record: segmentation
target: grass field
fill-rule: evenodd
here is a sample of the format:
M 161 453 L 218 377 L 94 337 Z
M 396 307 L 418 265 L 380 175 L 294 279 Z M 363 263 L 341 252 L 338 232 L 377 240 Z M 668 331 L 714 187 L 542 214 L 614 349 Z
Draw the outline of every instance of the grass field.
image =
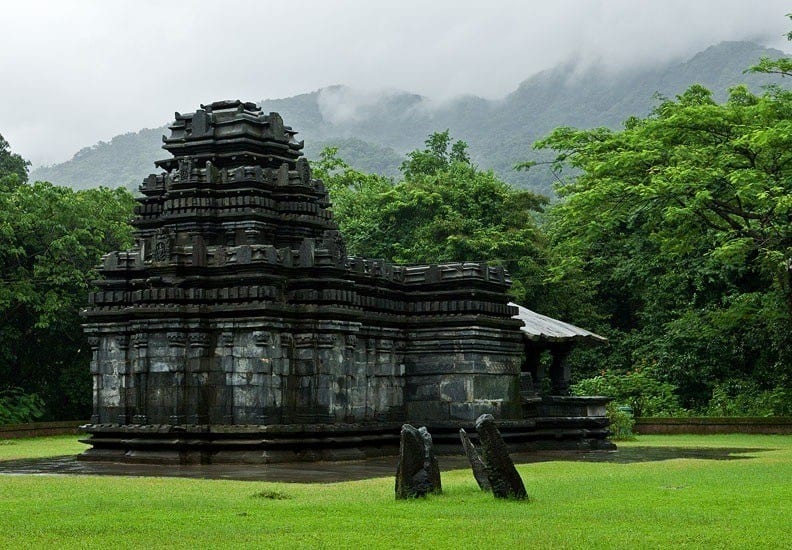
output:
M 526 502 L 498 501 L 479 491 L 468 470 L 443 473 L 444 494 L 417 501 L 394 501 L 392 478 L 320 485 L 186 479 L 85 476 L 0 476 L 0 546 L 11 548 L 51 547 L 142 548 L 674 548 L 792 548 L 792 436 L 724 435 L 716 436 L 645 436 L 621 446 L 704 447 L 723 449 L 752 449 L 725 460 L 680 459 L 622 464 L 616 463 L 555 461 L 518 466 L 532 499 Z M 0 442 L 0 460 L 76 453 L 84 448 L 71 436 Z

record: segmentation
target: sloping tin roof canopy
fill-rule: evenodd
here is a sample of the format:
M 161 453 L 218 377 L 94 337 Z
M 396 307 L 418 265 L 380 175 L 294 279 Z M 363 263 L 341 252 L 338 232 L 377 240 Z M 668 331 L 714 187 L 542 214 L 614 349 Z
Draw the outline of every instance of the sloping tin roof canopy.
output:
M 607 343 L 607 338 L 565 322 L 540 314 L 514 303 L 508 304 L 518 308 L 518 314 L 512 317 L 523 322 L 521 329 L 525 338 L 535 342 L 550 342 L 554 343 L 569 342 Z

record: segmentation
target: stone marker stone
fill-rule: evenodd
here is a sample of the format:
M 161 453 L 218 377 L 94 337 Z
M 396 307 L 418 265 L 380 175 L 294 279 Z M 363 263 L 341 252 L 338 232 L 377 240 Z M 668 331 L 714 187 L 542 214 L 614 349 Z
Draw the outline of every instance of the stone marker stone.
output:
M 505 498 L 524 499 L 528 496 L 522 480 L 510 457 L 505 443 L 497 427 L 493 416 L 489 414 L 483 414 L 476 421 L 475 425 L 479 436 L 481 453 L 485 465 L 487 477 L 491 486 L 493 494 L 496 498 Z
M 486 471 L 486 467 L 475 447 L 471 441 L 465 430 L 461 428 L 459 432 L 463 447 L 466 455 L 470 463 L 473 474 L 481 490 L 488 491 L 492 490 Z
M 408 424 L 402 425 L 399 455 L 399 461 L 397 466 L 395 490 L 397 500 L 425 496 L 428 492 L 440 492 L 440 476 L 437 461 L 431 449 L 431 437 L 424 427 L 423 432 Z M 429 445 L 427 449 L 425 436 L 428 436 Z M 433 458 L 434 468 L 431 467 L 432 462 Z
M 431 492 L 438 494 L 442 494 L 442 486 L 439 465 L 438 461 L 434 453 L 432 437 L 426 427 L 422 427 L 418 430 L 421 435 L 424 443 L 425 459 L 424 466 L 427 472 L 429 481 L 432 486 Z

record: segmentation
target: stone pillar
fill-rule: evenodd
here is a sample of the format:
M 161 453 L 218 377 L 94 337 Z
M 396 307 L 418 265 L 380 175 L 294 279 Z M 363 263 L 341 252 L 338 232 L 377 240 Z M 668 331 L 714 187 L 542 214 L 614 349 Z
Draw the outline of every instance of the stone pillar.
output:
M 131 421 L 130 394 L 134 391 L 131 387 L 132 373 L 131 363 L 129 355 L 129 335 L 126 333 L 122 333 L 115 336 L 115 344 L 118 361 L 118 374 L 120 399 L 118 408 L 114 422 L 123 425 L 127 424 Z
M 547 350 L 545 347 L 533 342 L 526 342 L 524 347 L 525 351 L 525 357 L 523 369 L 532 379 L 534 393 L 539 396 L 543 393 L 542 389 L 543 383 L 547 376 L 547 372 L 541 360 L 542 353 Z
M 235 333 L 229 326 L 218 335 L 215 350 L 215 357 L 213 374 L 201 379 L 201 399 L 198 406 L 198 415 L 205 413 L 209 417 L 208 422 L 214 424 L 229 424 L 233 422 L 234 401 L 233 388 L 229 383 L 229 377 L 234 371 L 234 355 Z
M 146 407 L 147 395 L 148 357 L 148 334 L 139 332 L 134 334 L 130 337 L 131 347 L 130 355 L 131 371 L 129 394 L 129 405 L 132 415 L 130 421 L 134 424 L 147 424 L 147 411 Z
M 568 356 L 571 351 L 571 346 L 568 344 L 557 344 L 550 347 L 550 351 L 552 356 L 552 363 L 550 367 L 551 391 L 552 395 L 558 395 L 562 396 L 569 395 L 569 390 L 571 374 L 570 368 L 567 361 Z
M 186 370 L 184 374 L 184 391 L 183 395 L 184 405 L 179 418 L 173 419 L 182 424 L 205 424 L 209 422 L 209 403 L 214 401 L 212 393 L 205 390 L 212 387 L 208 384 L 211 367 L 213 363 L 209 355 L 212 339 L 211 333 L 207 331 L 191 330 L 188 335 L 188 346 L 186 352 Z
M 168 332 L 152 333 L 149 339 L 148 348 L 148 368 L 146 376 L 145 404 L 148 424 L 168 424 L 177 421 L 179 416 L 184 416 L 184 380 L 186 361 L 187 336 L 182 327 L 177 327 L 170 326 Z
M 99 410 L 101 402 L 101 384 L 99 372 L 99 364 L 98 351 L 101 340 L 98 336 L 89 336 L 87 340 L 92 352 L 92 356 L 90 364 L 90 370 L 93 388 L 93 411 L 91 419 L 91 423 L 96 424 L 100 423 L 100 412 Z
M 125 384 L 127 380 L 127 338 L 125 334 L 114 332 L 97 335 L 97 340 L 92 342 L 96 347 L 95 358 L 92 362 L 92 371 L 94 379 L 94 416 L 99 423 L 119 423 L 119 416 L 124 424 L 126 420 Z

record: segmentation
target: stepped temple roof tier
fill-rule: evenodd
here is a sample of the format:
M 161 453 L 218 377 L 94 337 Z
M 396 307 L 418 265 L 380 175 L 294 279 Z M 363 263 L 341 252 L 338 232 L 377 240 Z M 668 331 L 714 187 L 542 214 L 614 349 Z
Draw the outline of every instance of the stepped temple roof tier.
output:
M 192 114 L 177 114 L 163 146 L 174 157 L 156 163 L 163 171 L 145 178 L 135 211 L 134 248 L 105 255 L 86 316 L 85 330 L 93 351 L 94 411 L 85 459 L 192 462 L 303 460 L 368 456 L 396 451 L 401 421 L 420 422 L 433 427 L 442 447 L 443 433 L 454 438 L 459 427 L 470 427 L 481 413 L 495 414 L 515 443 L 528 444 L 543 437 L 576 445 L 606 446 L 607 424 L 603 409 L 594 414 L 578 414 L 592 405 L 574 402 L 577 419 L 541 420 L 535 399 L 526 401 L 524 377 L 525 348 L 515 307 L 508 304 L 509 276 L 502 268 L 476 262 L 405 266 L 350 256 L 331 214 L 327 190 L 313 177 L 292 129 L 275 113 L 265 114 L 253 103 L 224 101 L 203 105 Z M 549 406 L 560 408 L 566 398 L 558 397 Z
M 277 168 L 285 162 L 294 170 L 296 160 L 300 157 L 303 143 L 293 139 L 297 132 L 286 126 L 278 113 L 263 114 L 259 107 L 252 103 L 237 100 L 215 102 L 201 107 L 193 113 L 184 115 L 175 112 L 175 122 L 169 126 L 171 137 L 163 137 L 164 147 L 174 158 L 155 162 L 157 166 L 166 170 L 177 168 L 181 160 L 188 158 L 200 164 L 210 160 L 217 167 L 233 168 L 249 164 Z

